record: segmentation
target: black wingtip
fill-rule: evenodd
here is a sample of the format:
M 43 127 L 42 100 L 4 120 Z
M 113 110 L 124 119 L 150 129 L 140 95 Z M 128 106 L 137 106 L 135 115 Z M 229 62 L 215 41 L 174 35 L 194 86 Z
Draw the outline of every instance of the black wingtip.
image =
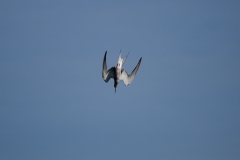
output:
M 106 51 L 104 55 L 104 59 L 106 59 L 107 51 Z

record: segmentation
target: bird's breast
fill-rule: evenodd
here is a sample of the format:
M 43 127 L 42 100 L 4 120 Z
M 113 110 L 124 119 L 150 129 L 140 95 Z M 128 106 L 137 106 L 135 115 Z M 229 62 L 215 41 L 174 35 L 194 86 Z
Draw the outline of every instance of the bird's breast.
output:
M 120 68 L 116 68 L 116 76 L 118 80 L 120 79 L 121 75 L 121 69 Z

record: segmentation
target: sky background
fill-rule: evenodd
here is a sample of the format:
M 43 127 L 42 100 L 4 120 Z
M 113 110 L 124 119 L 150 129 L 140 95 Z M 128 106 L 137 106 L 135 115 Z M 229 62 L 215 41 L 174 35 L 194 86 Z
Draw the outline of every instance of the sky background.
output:
M 92 1 L 70 0 L 66 1 L 44 0 L 39 1 L 25 0 L 0 0 L 0 160 L 64 160 L 69 159 L 104 160 L 108 159 L 119 160 L 210 160 L 214 159 L 223 160 L 240 160 L 240 155 L 240 9 L 240 2 L 232 0 L 184 1 Z M 112 79 L 107 84 L 103 81 L 101 72 L 104 53 L 107 49 L 107 64 L 109 68 L 116 65 L 120 49 L 123 57 L 131 52 L 124 66 L 129 73 L 133 70 L 141 56 L 142 63 L 132 84 L 126 87 L 120 82 L 115 95 Z

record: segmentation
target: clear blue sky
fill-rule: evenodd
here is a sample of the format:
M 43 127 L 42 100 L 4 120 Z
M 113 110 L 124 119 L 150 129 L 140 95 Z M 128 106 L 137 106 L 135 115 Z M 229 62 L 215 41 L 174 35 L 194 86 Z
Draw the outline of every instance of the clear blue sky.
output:
M 56 1 L 42 0 L 36 1 L 0 0 L 0 160 L 64 160 L 69 159 L 104 160 L 108 159 L 121 160 L 210 160 L 214 159 L 223 160 L 240 160 L 240 14 L 240 1 L 215 0 L 205 1 L 79 1 Z M 115 95 L 112 79 L 107 84 L 102 80 L 101 73 L 102 62 L 105 51 L 108 51 L 107 59 L 108 67 L 115 66 L 121 48 L 123 57 L 129 52 L 131 53 L 123 67 L 130 73 L 142 56 L 142 63 L 132 84 L 126 87 L 120 82 Z

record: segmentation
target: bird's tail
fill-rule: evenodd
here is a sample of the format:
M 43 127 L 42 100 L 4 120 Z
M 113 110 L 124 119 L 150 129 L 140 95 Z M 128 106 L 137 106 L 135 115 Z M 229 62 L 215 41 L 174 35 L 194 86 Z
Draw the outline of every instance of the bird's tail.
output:
M 127 55 L 124 59 L 123 58 L 122 65 L 123 65 L 127 58 L 129 54 L 129 51 Z

